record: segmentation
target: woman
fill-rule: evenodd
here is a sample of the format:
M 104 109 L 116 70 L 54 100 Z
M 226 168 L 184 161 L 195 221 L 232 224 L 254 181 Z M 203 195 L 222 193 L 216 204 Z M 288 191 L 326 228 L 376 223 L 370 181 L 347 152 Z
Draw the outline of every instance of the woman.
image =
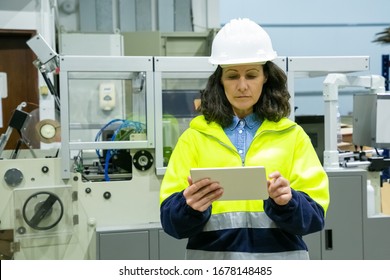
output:
M 186 259 L 309 259 L 307 247 L 302 239 L 303 235 L 322 230 L 324 226 L 324 218 L 329 202 L 328 178 L 307 135 L 300 126 L 287 118 L 290 113 L 289 96 L 286 86 L 286 74 L 270 60 L 277 58 L 269 36 L 260 26 L 248 19 L 235 19 L 224 26 L 218 33 L 213 42 L 210 62 L 219 66 L 210 77 L 207 85 L 201 96 L 201 115 L 192 120 L 189 127 L 181 136 L 171 156 L 161 187 L 160 199 L 161 205 L 161 222 L 165 232 L 176 238 L 188 238 Z M 265 200 L 231 201 L 223 201 L 223 186 L 207 178 L 194 182 L 190 177 L 190 169 L 196 167 L 259 166 L 265 166 L 268 176 L 268 190 L 269 198 Z M 245 184 L 244 177 L 241 184 Z

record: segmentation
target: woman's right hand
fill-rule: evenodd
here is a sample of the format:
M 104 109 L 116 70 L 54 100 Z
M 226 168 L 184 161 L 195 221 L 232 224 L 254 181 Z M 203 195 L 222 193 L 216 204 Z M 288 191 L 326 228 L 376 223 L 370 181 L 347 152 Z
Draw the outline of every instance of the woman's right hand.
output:
M 188 177 L 189 186 L 184 190 L 183 194 L 186 199 L 186 203 L 195 210 L 202 212 L 206 210 L 213 202 L 221 197 L 223 193 L 223 189 L 218 182 L 212 181 L 210 179 L 206 178 L 193 183 L 191 177 Z

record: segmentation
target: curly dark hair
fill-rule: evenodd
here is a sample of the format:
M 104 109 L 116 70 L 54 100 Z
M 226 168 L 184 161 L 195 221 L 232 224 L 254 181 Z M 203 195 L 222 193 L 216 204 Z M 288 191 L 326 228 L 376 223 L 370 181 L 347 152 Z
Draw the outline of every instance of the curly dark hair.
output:
M 276 122 L 284 117 L 288 117 L 291 111 L 289 100 L 290 99 L 290 95 L 287 89 L 287 77 L 285 73 L 282 69 L 272 62 L 268 61 L 263 66 L 264 75 L 267 77 L 267 82 L 264 84 L 262 92 L 258 102 L 254 105 L 253 112 L 260 118 Z M 221 81 L 222 73 L 222 69 L 219 65 L 214 73 L 209 78 L 205 89 L 201 91 L 201 105 L 199 109 L 200 111 L 208 122 L 215 122 L 219 124 L 223 127 L 226 127 L 230 125 L 233 119 L 234 114 L 233 109 L 227 98 Z

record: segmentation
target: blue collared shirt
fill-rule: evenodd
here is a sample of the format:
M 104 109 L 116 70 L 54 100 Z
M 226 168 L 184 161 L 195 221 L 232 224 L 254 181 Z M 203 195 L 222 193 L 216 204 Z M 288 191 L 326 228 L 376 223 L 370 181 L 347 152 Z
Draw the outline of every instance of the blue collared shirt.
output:
M 225 133 L 226 133 L 230 140 L 236 148 L 241 157 L 242 163 L 244 163 L 246 154 L 256 132 L 260 126 L 262 122 L 255 114 L 251 114 L 243 119 L 239 119 L 236 115 L 233 119 L 232 124 L 224 129 Z

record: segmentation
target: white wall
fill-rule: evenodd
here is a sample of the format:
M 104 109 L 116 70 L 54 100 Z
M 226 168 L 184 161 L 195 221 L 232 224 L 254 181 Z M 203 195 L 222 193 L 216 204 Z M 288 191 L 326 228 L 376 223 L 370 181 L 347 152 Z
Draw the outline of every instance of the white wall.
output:
M 243 0 L 239 1 L 233 0 L 220 0 L 220 14 L 221 24 L 225 24 L 232 18 L 247 17 L 262 25 L 269 34 L 273 42 L 273 46 L 280 56 L 370 56 L 370 71 L 366 73 L 356 73 L 356 75 L 374 74 L 382 75 L 381 56 L 390 52 L 390 45 L 382 45 L 372 42 L 376 37 L 376 33 L 380 32 L 390 26 L 390 0 L 329 0 L 325 1 L 319 0 L 298 0 L 294 1 L 286 0 Z M 295 102 L 302 114 L 323 114 L 313 103 L 323 102 L 321 97 L 323 77 L 315 79 L 296 81 L 296 89 L 297 94 Z M 352 113 L 352 94 L 346 92 L 346 96 L 340 96 L 340 109 L 342 116 Z M 305 92 L 304 96 L 299 94 Z
M 14 1 L 0 1 L 0 29 L 15 29 L 38 30 L 40 34 L 44 36 L 47 42 L 54 42 L 53 37 L 54 39 L 54 17 L 51 4 L 49 0 L 18 0 Z M 51 2 L 56 4 L 56 0 Z

